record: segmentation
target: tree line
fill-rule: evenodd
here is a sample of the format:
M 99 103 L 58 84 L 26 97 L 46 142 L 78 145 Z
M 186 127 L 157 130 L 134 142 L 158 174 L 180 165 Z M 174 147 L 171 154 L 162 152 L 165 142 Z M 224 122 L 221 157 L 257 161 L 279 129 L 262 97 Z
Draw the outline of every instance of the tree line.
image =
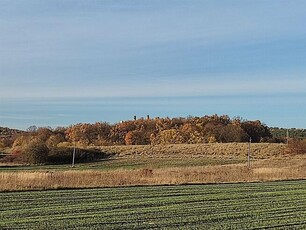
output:
M 232 118 L 226 115 L 212 115 L 212 116 L 177 118 L 162 118 L 146 119 L 142 118 L 138 119 L 119 122 L 120 123 L 111 124 L 104 122 L 97 122 L 93 124 L 85 123 L 76 124 L 63 128 L 59 127 L 55 129 L 47 128 L 40 128 L 32 127 L 25 133 L 18 135 L 13 144 L 15 146 L 21 145 L 31 139 L 38 139 L 46 143 L 47 146 L 51 148 L 65 142 L 71 143 L 75 143 L 86 146 L 91 145 L 95 146 L 108 145 L 126 145 L 171 144 L 181 144 L 185 143 L 189 144 L 218 142 L 222 143 L 235 142 L 248 142 L 251 137 L 252 142 L 276 142 L 280 141 L 272 136 L 269 128 L 259 120 L 253 121 L 244 120 L 238 117 Z
M 170 144 L 193 144 L 210 143 L 247 142 L 251 140 L 253 142 L 286 142 L 285 129 L 277 128 L 270 128 L 259 120 L 251 121 L 237 117 L 231 118 L 226 115 L 215 115 L 199 117 L 175 118 L 143 118 L 118 122 L 120 123 L 110 124 L 106 122 L 86 123 L 80 123 L 72 125 L 68 127 L 58 127 L 54 129 L 47 127 L 30 126 L 26 132 L 18 132 L 14 135 L 8 135 L 6 140 L 5 135 L 0 139 L 0 147 L 10 147 L 15 158 L 22 156 L 24 161 L 37 163 L 46 161 L 47 158 L 53 162 L 62 161 L 64 156 L 70 159 L 71 149 L 66 149 L 75 145 L 79 147 L 111 145 L 147 145 Z M 94 158 L 98 155 L 93 152 L 87 152 L 83 149 L 82 158 Z M 303 132 L 294 129 L 297 133 Z
M 306 129 L 304 129 L 292 128 L 288 129 L 276 127 L 272 127 L 271 126 L 270 131 L 272 135 L 273 136 L 277 138 L 286 138 L 288 133 L 289 138 L 301 139 L 305 139 L 306 137 Z

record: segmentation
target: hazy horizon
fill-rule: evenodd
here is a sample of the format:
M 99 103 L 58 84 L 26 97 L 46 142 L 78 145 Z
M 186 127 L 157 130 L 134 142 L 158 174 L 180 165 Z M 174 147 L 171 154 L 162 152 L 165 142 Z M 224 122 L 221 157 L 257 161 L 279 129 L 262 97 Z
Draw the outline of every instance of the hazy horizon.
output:
M 16 99 L 11 99 L 4 102 L 0 100 L 1 112 L 0 118 L 2 122 L 1 126 L 26 130 L 29 126 L 34 125 L 41 127 L 49 126 L 53 128 L 60 126 L 67 126 L 78 123 L 90 123 L 101 122 L 116 123 L 122 120 L 132 120 L 135 114 L 138 118 L 147 116 L 148 114 L 151 118 L 160 117 L 176 117 L 199 116 L 211 115 L 215 114 L 222 115 L 228 115 L 232 118 L 238 116 L 244 119 L 251 120 L 259 120 L 267 125 L 271 127 L 294 128 L 305 128 L 299 125 L 298 119 L 292 121 L 291 117 L 296 115 L 292 111 L 299 108 L 304 103 L 303 98 L 292 103 L 285 113 L 278 114 L 278 111 L 283 109 L 283 103 L 275 103 L 275 96 L 264 96 L 256 99 L 252 96 L 245 97 L 237 96 L 203 96 L 201 97 L 154 97 L 140 98 L 134 97 L 124 98 L 120 97 L 112 98 L 72 98 Z M 287 96 L 281 99 L 285 102 L 293 99 Z M 306 107 L 300 109 L 303 115 L 306 111 Z

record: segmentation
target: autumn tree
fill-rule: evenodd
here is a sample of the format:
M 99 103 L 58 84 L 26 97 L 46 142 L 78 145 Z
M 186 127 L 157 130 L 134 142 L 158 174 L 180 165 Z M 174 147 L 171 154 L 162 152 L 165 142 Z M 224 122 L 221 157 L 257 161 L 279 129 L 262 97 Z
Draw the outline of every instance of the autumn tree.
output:
M 197 143 L 202 143 L 204 142 L 204 138 L 200 130 L 195 124 L 191 123 L 186 123 L 180 128 L 180 132 L 183 138 L 184 143 L 194 144 Z
M 49 138 L 52 134 L 53 136 L 53 130 L 52 132 L 51 128 L 43 127 L 39 127 L 35 133 L 32 134 L 38 138 L 36 139 L 40 139 L 42 142 L 46 142 Z
M 220 129 L 220 137 L 219 135 L 220 140 L 218 141 L 226 143 L 229 142 L 247 142 L 249 137 L 247 133 L 239 126 L 238 125 L 228 124 Z
M 174 129 L 169 129 L 171 130 L 164 130 L 160 132 L 159 132 L 154 141 L 156 142 L 153 144 L 177 144 L 184 143 L 184 139 L 180 132 L 178 130 Z
M 136 127 L 134 121 L 127 121 L 119 123 L 118 123 L 112 126 L 111 130 L 110 131 L 110 137 L 113 144 L 121 144 L 121 145 L 125 144 L 125 137 L 128 132 L 131 131 L 135 130 Z
M 248 135 L 252 140 L 252 142 L 260 142 L 262 138 L 271 138 L 272 136 L 270 132 L 268 127 L 260 122 L 261 121 L 257 120 L 255 121 L 245 121 L 241 123 L 241 127 Z
M 32 139 L 27 145 L 23 151 L 23 158 L 25 162 L 32 164 L 42 163 L 46 163 L 48 158 L 48 154 L 49 150 L 46 144 L 42 141 L 38 139 Z
M 134 132 L 130 131 L 126 134 L 124 141 L 125 139 L 125 144 L 128 145 L 133 145 L 134 143 L 133 137 L 133 133 Z
M 96 145 L 107 145 L 111 144 L 110 136 L 111 130 L 111 126 L 106 122 L 98 122 L 93 125 L 94 127 L 95 132 L 96 136 L 94 137 L 94 141 L 91 143 L 94 143 Z
M 46 142 L 48 148 L 51 149 L 55 148 L 59 145 L 58 144 L 65 141 L 65 137 L 61 134 L 52 134 L 48 139 Z

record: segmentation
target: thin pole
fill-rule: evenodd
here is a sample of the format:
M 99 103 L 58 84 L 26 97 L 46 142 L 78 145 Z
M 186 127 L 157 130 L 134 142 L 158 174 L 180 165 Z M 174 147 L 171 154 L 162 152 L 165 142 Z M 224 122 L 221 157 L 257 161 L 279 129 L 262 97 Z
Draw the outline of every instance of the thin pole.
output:
M 289 130 L 287 128 L 287 133 L 286 142 L 287 146 L 289 143 Z
M 251 138 L 250 136 L 248 147 L 248 167 L 250 170 L 251 166 Z
M 75 163 L 75 158 L 76 150 L 75 141 L 74 144 L 73 154 L 72 161 L 72 167 L 74 167 Z

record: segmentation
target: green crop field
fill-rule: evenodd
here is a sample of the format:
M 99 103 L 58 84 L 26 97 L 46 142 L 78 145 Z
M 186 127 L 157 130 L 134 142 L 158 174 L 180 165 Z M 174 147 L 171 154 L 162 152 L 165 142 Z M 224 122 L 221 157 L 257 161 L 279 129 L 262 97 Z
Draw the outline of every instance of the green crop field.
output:
M 203 185 L 174 186 L 136 187 L 93 189 L 18 192 L 0 193 L 0 229 L 132 229 L 146 229 L 150 228 L 161 229 L 258 229 L 266 228 L 281 229 L 306 228 L 306 181 L 290 181 L 286 182 L 253 183 L 235 184 Z

